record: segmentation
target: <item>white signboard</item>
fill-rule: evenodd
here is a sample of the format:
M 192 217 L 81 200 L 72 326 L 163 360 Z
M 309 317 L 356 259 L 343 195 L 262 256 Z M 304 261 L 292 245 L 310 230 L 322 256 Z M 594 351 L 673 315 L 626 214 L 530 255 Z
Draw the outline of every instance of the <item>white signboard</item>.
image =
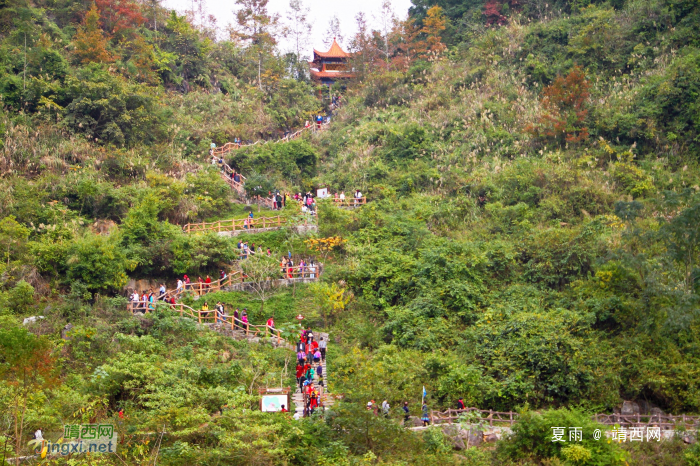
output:
M 262 412 L 276 412 L 281 411 L 283 404 L 287 410 L 289 409 L 288 402 L 288 396 L 285 394 L 268 394 L 262 395 L 261 408 Z
M 325 198 L 329 197 L 328 190 L 328 188 L 319 188 L 321 189 L 317 189 L 317 197 L 321 198 Z

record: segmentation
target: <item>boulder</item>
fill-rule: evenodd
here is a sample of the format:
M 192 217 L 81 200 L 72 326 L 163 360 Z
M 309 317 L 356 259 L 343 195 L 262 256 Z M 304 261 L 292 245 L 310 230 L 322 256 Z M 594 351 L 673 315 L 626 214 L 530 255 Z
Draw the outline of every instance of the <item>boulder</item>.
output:
M 499 440 L 500 436 L 498 432 L 494 431 L 490 431 L 488 432 L 483 432 L 483 441 L 486 442 L 495 442 Z
M 70 323 L 67 323 L 61 331 L 61 337 L 63 340 L 67 340 L 69 339 L 68 334 L 73 327 L 74 326 Z
M 36 323 L 38 320 L 43 319 L 44 319 L 44 316 L 30 316 L 32 317 L 25 318 L 23 321 L 23 325 L 25 325 L 25 326 L 31 323 Z
M 656 405 L 655 405 L 651 402 L 644 400 L 640 400 L 637 402 L 640 408 L 640 413 L 645 415 L 648 414 L 653 414 L 652 412 L 655 408 L 658 409 Z
M 408 421 L 405 425 L 407 426 L 405 427 L 418 427 L 423 426 L 423 422 L 421 421 L 419 417 L 414 416 L 410 416 Z
M 640 414 L 640 409 L 639 405 L 635 402 L 631 401 L 624 401 L 620 411 L 621 416 L 622 415 L 631 415 Z
M 662 415 L 666 415 L 665 414 L 661 409 L 657 407 L 652 407 L 649 414 L 656 416 Z
M 445 436 L 448 437 L 453 444 L 453 448 L 460 451 L 465 449 L 466 447 L 464 440 L 461 433 L 461 429 L 459 425 L 451 424 L 447 424 L 442 426 L 442 431 Z
M 482 431 L 474 428 L 467 430 L 462 430 L 466 442 L 469 447 L 476 446 L 480 445 L 484 440 L 484 436 Z

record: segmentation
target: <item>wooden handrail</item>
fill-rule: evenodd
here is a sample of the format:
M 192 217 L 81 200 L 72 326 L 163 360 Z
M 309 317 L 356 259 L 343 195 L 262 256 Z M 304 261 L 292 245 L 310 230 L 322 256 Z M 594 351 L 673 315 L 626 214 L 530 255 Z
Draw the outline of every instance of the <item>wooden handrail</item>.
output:
M 245 331 L 245 335 L 250 335 L 251 328 L 255 331 L 252 336 L 256 336 L 264 331 L 266 336 L 271 335 L 277 337 L 277 343 L 280 344 L 282 340 L 281 335 L 281 330 L 267 325 L 253 325 L 245 322 L 240 319 L 230 315 L 225 315 L 220 319 L 216 314 L 216 309 L 202 310 L 196 310 L 191 307 L 181 303 L 172 304 L 161 302 L 160 305 L 168 308 L 176 312 L 180 313 L 181 317 L 191 317 L 199 323 L 206 323 L 207 320 L 214 320 L 215 324 L 219 320 L 222 320 L 226 323 L 230 323 L 232 330 L 239 328 Z M 127 304 L 127 309 L 132 312 L 140 310 L 149 311 L 149 303 L 136 302 L 131 301 Z
M 246 283 L 247 276 L 240 271 L 231 271 L 225 278 L 207 283 L 198 281 L 183 285 L 182 289 L 166 289 L 165 293 L 159 296 L 153 303 L 141 301 L 136 302 L 130 299 L 128 303 L 128 309 L 132 311 L 142 311 L 146 312 L 152 309 L 152 304 L 161 303 L 162 305 L 177 306 L 184 306 L 191 310 L 192 308 L 180 303 L 171 304 L 161 299 L 162 297 L 180 299 L 185 293 L 194 293 L 200 296 L 226 288 L 231 286 L 235 283 Z M 280 273 L 283 277 L 282 280 L 295 279 L 318 279 L 323 269 L 323 264 L 316 262 L 314 272 L 310 271 L 308 265 L 302 270 L 299 269 L 300 265 L 295 265 L 291 273 L 285 265 L 284 269 L 280 266 Z M 292 276 L 289 277 L 290 272 Z
M 253 230 L 261 228 L 281 227 L 287 223 L 287 219 L 278 215 L 279 216 L 269 217 L 249 218 L 221 220 L 213 222 L 191 223 L 183 225 L 183 231 L 189 233 L 196 232 L 215 231 L 220 232 Z M 259 225 L 266 225 L 262 227 Z
M 322 264 L 316 262 L 313 267 L 316 269 L 313 272 L 309 270 L 309 265 L 307 264 L 302 271 L 299 265 L 294 265 L 290 273 L 288 266 L 280 264 L 280 272 L 284 279 L 312 278 L 317 279 L 322 269 Z M 311 277 L 312 273 L 315 277 Z M 291 273 L 291 277 L 289 276 Z
M 665 427 L 674 427 L 680 424 L 684 426 L 700 426 L 700 416 L 694 415 L 681 415 L 651 414 L 647 415 L 639 414 L 626 415 L 616 414 L 595 414 L 591 418 L 602 425 L 618 425 L 628 427 L 652 426 Z M 442 412 L 436 411 L 431 411 L 431 419 L 434 424 L 451 423 L 458 420 L 461 414 L 476 412 L 483 416 L 480 420 L 488 422 L 492 427 L 494 423 L 506 423 L 511 425 L 518 421 L 519 413 L 510 411 L 508 412 L 501 412 L 490 410 L 483 410 L 472 407 L 462 409 L 448 409 Z
M 238 144 L 229 142 L 221 146 L 212 149 L 211 155 L 216 156 L 220 156 L 228 154 L 231 150 L 246 147 L 251 147 L 260 144 L 287 142 L 297 138 L 306 131 L 317 132 L 317 124 L 314 122 L 311 126 L 300 129 L 293 133 L 275 140 L 259 140 L 249 144 Z M 321 124 L 321 129 L 327 128 L 330 124 L 330 122 L 325 122 Z
M 335 205 L 339 207 L 354 207 L 364 205 L 368 202 L 366 196 L 361 198 L 345 198 L 347 199 L 333 198 L 332 200 Z

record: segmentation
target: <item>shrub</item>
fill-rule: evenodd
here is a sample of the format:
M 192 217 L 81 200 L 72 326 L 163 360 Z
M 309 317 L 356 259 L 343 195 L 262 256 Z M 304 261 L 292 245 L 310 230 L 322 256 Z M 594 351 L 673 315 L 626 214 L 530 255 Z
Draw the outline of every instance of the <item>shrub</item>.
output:
M 537 125 L 532 125 L 527 128 L 532 134 L 546 142 L 553 142 L 562 146 L 567 143 L 576 143 L 586 140 L 589 134 L 585 121 L 588 113 L 589 84 L 583 71 L 580 67 L 575 67 L 564 77 L 560 76 L 550 85 L 544 89 L 541 101 L 544 112 L 538 119 Z
M 513 427 L 513 433 L 498 444 L 499 454 L 503 457 L 515 460 L 534 459 L 540 461 L 555 458 L 577 465 L 595 465 L 606 466 L 620 464 L 625 464 L 626 452 L 620 449 L 619 445 L 610 441 L 603 435 L 600 440 L 594 440 L 593 433 L 596 428 L 604 432 L 605 427 L 593 421 L 589 415 L 580 411 L 565 409 L 546 411 L 542 414 L 536 413 L 526 409 L 520 412 L 520 419 Z M 553 441 L 553 427 L 560 427 L 564 428 L 563 442 Z M 581 441 L 570 441 L 569 434 L 573 428 L 580 428 L 582 436 Z
M 92 291 L 104 291 L 113 292 L 122 288 L 127 282 L 127 272 L 135 267 L 136 261 L 127 258 L 126 252 L 119 246 L 120 240 L 119 235 L 101 236 L 88 233 L 85 236 L 75 241 L 69 249 L 67 263 L 67 277 L 69 281 L 80 280 Z

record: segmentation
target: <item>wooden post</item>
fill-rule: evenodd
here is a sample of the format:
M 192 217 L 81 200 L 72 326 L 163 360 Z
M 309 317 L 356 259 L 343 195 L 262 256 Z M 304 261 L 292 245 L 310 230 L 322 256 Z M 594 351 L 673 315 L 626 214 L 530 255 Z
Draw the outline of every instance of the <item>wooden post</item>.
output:
M 492 428 L 493 426 L 493 412 L 490 408 L 489 413 L 489 423 Z
M 280 330 L 277 330 L 277 341 L 278 345 L 281 343 Z
M 198 320 L 201 325 L 202 322 L 201 311 L 199 311 L 198 314 Z
M 218 232 L 221 232 L 221 221 L 217 221 Z

